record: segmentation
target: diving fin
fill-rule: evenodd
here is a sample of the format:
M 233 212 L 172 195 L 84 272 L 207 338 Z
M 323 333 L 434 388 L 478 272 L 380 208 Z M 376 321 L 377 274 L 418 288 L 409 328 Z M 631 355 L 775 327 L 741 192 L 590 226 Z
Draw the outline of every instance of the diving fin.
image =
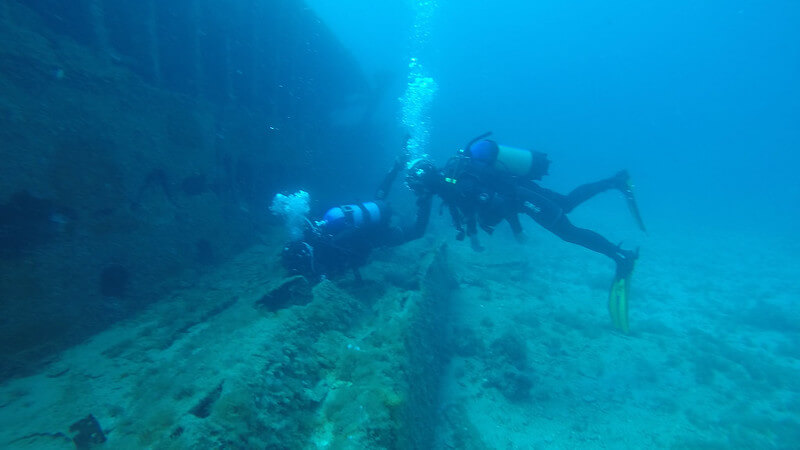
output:
M 630 274 L 628 277 L 616 278 L 612 284 L 610 289 L 608 306 L 612 321 L 615 328 L 625 334 L 629 334 L 628 307 L 629 284 Z
M 630 251 L 617 250 L 625 258 L 618 261 L 615 276 L 609 292 L 609 300 L 608 307 L 614 327 L 625 334 L 629 333 L 628 306 L 628 300 L 630 293 L 630 282 L 636 261 L 639 255 L 639 249 Z
M 637 204 L 635 198 L 633 191 L 633 185 L 628 178 L 625 182 L 625 186 L 622 190 L 627 204 L 631 213 L 636 221 L 639 227 L 642 231 L 646 233 L 646 229 Z

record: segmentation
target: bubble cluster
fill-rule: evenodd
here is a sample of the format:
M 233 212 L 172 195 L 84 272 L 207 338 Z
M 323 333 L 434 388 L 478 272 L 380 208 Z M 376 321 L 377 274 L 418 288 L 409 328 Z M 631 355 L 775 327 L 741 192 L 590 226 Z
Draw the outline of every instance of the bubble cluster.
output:
M 275 215 L 282 216 L 285 220 L 285 224 L 292 240 L 297 240 L 303 237 L 303 231 L 306 221 L 306 217 L 310 210 L 309 204 L 310 198 L 307 192 L 301 190 L 293 194 L 287 196 L 280 193 L 276 194 L 270 207 L 270 211 Z
M 429 109 L 438 87 L 434 79 L 425 75 L 417 60 L 413 57 L 409 67 L 409 79 L 404 95 L 401 99 L 402 109 L 402 123 L 411 137 L 408 143 L 408 150 L 411 155 L 417 156 L 423 153 L 430 133 L 429 122 Z
M 414 2 L 415 18 L 413 26 L 412 43 L 418 49 L 426 45 L 430 36 L 431 22 L 438 5 L 437 1 L 433 0 L 419 0 Z
M 411 155 L 417 157 L 424 154 L 430 132 L 429 119 L 429 109 L 438 87 L 436 82 L 425 69 L 416 57 L 411 56 L 409 64 L 408 79 L 406 90 L 401 100 L 402 109 L 401 118 L 404 127 L 410 136 L 407 149 Z M 426 44 L 429 38 L 432 17 L 438 5 L 436 0 L 417 0 L 414 5 L 416 12 L 412 36 L 412 49 L 418 54 Z

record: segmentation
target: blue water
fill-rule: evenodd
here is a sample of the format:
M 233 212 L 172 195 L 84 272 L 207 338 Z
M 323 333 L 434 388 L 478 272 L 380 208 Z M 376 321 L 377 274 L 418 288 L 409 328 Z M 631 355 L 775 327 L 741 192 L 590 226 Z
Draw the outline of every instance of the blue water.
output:
M 3 276 L 0 304 L 32 326 L 8 335 L 2 357 L 25 370 L 1 368 L 0 435 L 4 444 L 67 440 L 68 425 L 91 412 L 118 443 L 137 437 L 139 445 L 224 442 L 241 427 L 241 444 L 296 439 L 285 448 L 330 448 L 330 440 L 383 434 L 375 423 L 409 426 L 398 386 L 415 378 L 391 358 L 442 360 L 431 386 L 412 386 L 408 412 L 435 404 L 441 423 L 412 424 L 445 448 L 565 448 L 800 448 L 800 244 L 796 241 L 800 201 L 800 1 L 716 1 L 306 0 L 337 42 L 307 14 L 294 11 L 303 2 L 171 2 L 93 1 L 76 8 L 51 0 L 0 3 L 0 17 L 26 17 L 5 39 L 24 37 L 0 52 L 2 89 L 18 96 L 0 100 L 0 129 L 7 138 L 7 184 L 19 185 L 19 194 L 0 200 Z M 639 231 L 618 192 L 603 192 L 569 214 L 570 221 L 641 252 L 631 282 L 629 335 L 612 328 L 605 303 L 615 267 L 609 257 L 566 243 L 524 216 L 525 242 L 517 242 L 504 224 L 491 237 L 481 232 L 484 254 L 455 239 L 449 216 L 434 210 L 426 236 L 398 247 L 376 249 L 363 267 L 365 285 L 333 274 L 310 309 L 290 292 L 289 311 L 260 311 L 258 305 L 293 290 L 278 257 L 289 236 L 268 209 L 273 195 L 305 190 L 299 209 L 313 221 L 333 206 L 372 200 L 375 187 L 397 155 L 404 133 L 411 133 L 414 156 L 428 155 L 441 164 L 474 137 L 488 131 L 502 144 L 546 152 L 553 162 L 541 185 L 562 192 L 628 168 L 648 232 Z M 435 332 L 400 339 L 394 334 L 429 324 L 404 325 L 433 288 L 446 317 L 433 317 Z M 36 353 L 38 342 L 65 340 L 42 354 L 52 355 L 107 327 L 109 333 L 42 363 L 42 372 L 15 347 Z M 398 178 L 389 198 L 398 224 L 411 223 L 416 200 Z M 174 110 L 151 112 L 142 91 L 155 95 Z M 0 326 L 18 325 L 9 313 Z
M 672 445 L 682 448 L 797 448 L 797 364 L 798 276 L 796 229 L 800 222 L 800 186 L 796 174 L 800 165 L 800 3 L 787 1 L 636 2 L 439 0 L 422 42 L 415 27 L 414 2 L 391 2 L 379 8 L 369 1 L 309 2 L 356 56 L 365 72 L 384 70 L 407 73 L 402 57 L 416 57 L 439 86 L 430 105 L 428 153 L 441 162 L 473 137 L 491 129 L 499 142 L 548 152 L 553 163 L 543 185 L 564 192 L 584 182 L 605 177 L 624 167 L 631 171 L 649 234 L 636 230 L 619 199 L 606 195 L 587 203 L 570 216 L 574 223 L 596 229 L 612 240 L 642 247 L 631 298 L 634 340 L 621 343 L 598 337 L 568 344 L 566 352 L 537 362 L 552 365 L 537 383 L 563 395 L 539 399 L 530 406 L 497 412 L 485 383 L 473 397 L 462 392 L 450 400 L 474 411 L 472 426 L 498 446 L 525 448 L 548 434 L 560 400 L 571 406 L 565 422 L 575 421 L 566 442 L 544 438 L 547 446 L 573 449 L 579 436 L 590 436 L 581 446 L 631 448 Z M 546 287 L 560 293 L 541 305 L 513 297 L 495 316 L 498 322 L 527 311 L 547 328 L 565 308 L 594 321 L 599 313 L 597 296 L 572 292 L 599 276 L 599 269 L 580 270 L 603 259 L 541 236 L 548 234 L 529 221 L 522 224 L 540 242 L 524 248 L 492 237 L 488 258 L 513 259 L 528 252 L 570 262 L 564 267 L 536 267 L 532 276 L 547 278 Z M 460 303 L 462 322 L 470 330 L 480 330 L 478 318 L 495 308 L 478 296 Z M 528 340 L 532 352 L 548 342 L 568 341 L 577 327 L 552 335 L 519 327 L 520 320 L 509 328 Z M 602 383 L 580 377 L 594 358 L 613 360 Z M 620 414 L 643 441 L 628 437 L 608 415 Z M 491 280 L 512 291 L 521 284 L 501 275 Z M 467 256 L 458 263 L 468 273 L 475 256 Z M 591 385 L 583 394 L 573 383 Z M 603 396 L 599 412 L 590 405 Z M 461 380 L 457 392 L 472 389 Z M 670 434 L 695 436 L 671 440 Z
M 372 3 L 355 0 L 340 2 L 316 0 L 308 2 L 355 53 L 366 72 L 381 70 L 405 71 L 404 60 L 413 55 L 425 63 L 439 88 L 431 108 L 430 154 L 443 158 L 473 136 L 491 129 L 502 142 L 546 150 L 554 161 L 549 186 L 564 189 L 627 166 L 634 175 L 648 215 L 789 230 L 797 225 L 800 188 L 794 173 L 800 165 L 800 83 L 800 4 L 788 1 L 749 2 L 737 1 L 645 3 L 639 2 L 609 2 L 439 1 L 430 28 L 430 40 L 420 48 L 412 42 L 413 2 Z

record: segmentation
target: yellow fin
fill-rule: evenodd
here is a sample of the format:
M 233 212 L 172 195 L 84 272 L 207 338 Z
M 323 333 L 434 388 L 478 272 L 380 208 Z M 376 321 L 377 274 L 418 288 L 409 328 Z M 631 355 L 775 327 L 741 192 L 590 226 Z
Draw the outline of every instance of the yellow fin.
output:
M 628 278 L 621 278 L 613 281 L 609 294 L 609 311 L 614 327 L 625 334 L 629 334 L 628 305 L 629 283 Z

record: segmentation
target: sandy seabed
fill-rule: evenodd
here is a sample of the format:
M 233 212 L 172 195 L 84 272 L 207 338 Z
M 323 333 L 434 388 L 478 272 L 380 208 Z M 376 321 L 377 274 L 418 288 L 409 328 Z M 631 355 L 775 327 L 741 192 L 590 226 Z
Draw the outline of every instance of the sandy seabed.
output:
M 634 236 L 642 251 L 633 279 L 630 303 L 631 334 L 625 336 L 612 330 L 606 307 L 607 290 L 614 267 L 608 260 L 558 240 L 532 225 L 527 226 L 531 239 L 521 247 L 497 236 L 498 243 L 478 258 L 464 253 L 458 306 L 454 307 L 456 353 L 447 370 L 442 406 L 444 420 L 437 438 L 441 448 L 798 448 L 800 444 L 800 302 L 798 244 L 786 234 L 761 234 L 749 229 L 704 228 L 676 222 L 654 223 L 647 236 L 613 220 L 599 223 L 597 229 L 624 230 L 615 234 Z
M 189 280 L 170 298 L 59 356 L 40 373 L 0 385 L 0 445 L 8 448 L 420 448 L 424 441 L 434 448 L 497 449 L 560 448 L 795 448 L 800 447 L 800 326 L 798 245 L 786 236 L 739 229 L 685 227 L 678 223 L 654 222 L 648 236 L 613 221 L 592 224 L 620 235 L 633 235 L 642 252 L 634 275 L 630 304 L 631 333 L 625 336 L 612 329 L 606 304 L 613 267 L 608 259 L 561 241 L 527 222 L 527 242 L 514 242 L 503 229 L 484 239 L 487 251 L 475 254 L 466 244 L 453 241 L 450 230 L 439 226 L 429 237 L 401 248 L 380 250 L 363 272 L 366 285 L 358 286 L 350 279 L 322 283 L 313 290 L 313 301 L 296 299 L 278 312 L 263 311 L 257 302 L 276 285 L 275 246 L 257 247 L 218 270 Z M 426 310 L 409 307 L 425 298 L 426 270 L 439 263 L 427 256 L 444 241 L 451 280 L 442 283 L 450 294 L 435 301 L 449 303 L 434 323 L 418 322 Z M 425 389 L 409 381 L 410 375 L 429 352 L 442 352 L 440 365 L 431 360 Z M 407 337 L 428 326 L 446 330 L 439 345 L 410 345 Z M 108 441 L 100 443 L 71 425 L 92 414 Z M 430 422 L 409 432 L 417 417 Z M 427 442 L 408 435 L 422 432 Z

